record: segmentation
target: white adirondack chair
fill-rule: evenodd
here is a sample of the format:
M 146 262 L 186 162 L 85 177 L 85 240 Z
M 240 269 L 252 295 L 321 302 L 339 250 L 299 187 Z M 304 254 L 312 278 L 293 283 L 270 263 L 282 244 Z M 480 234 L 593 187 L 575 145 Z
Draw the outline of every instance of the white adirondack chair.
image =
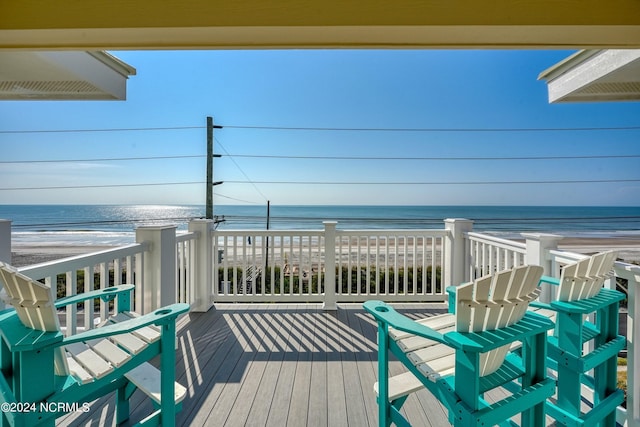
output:
M 454 313 L 414 321 L 398 313 L 389 306 L 379 301 L 367 301 L 364 307 L 377 319 L 379 335 L 379 376 L 377 385 L 380 425 L 385 426 L 392 422 L 401 425 L 409 425 L 400 412 L 400 408 L 409 394 L 426 386 L 448 409 L 450 422 L 455 425 L 496 425 L 509 422 L 510 418 L 521 412 L 522 425 L 544 425 L 544 402 L 555 390 L 555 383 L 546 376 L 545 356 L 547 331 L 553 328 L 553 323 L 543 316 L 527 312 L 528 303 L 537 298 L 542 268 L 537 266 L 524 266 L 497 273 L 457 287 Z M 514 391 L 504 399 L 489 405 L 483 398 L 485 392 L 501 385 Z M 408 368 L 408 372 L 388 379 L 388 354 L 389 350 Z M 513 347 L 521 347 L 521 357 L 509 351 Z
M 134 285 L 125 285 L 81 294 L 56 301 L 51 287 L 31 279 L 7 264 L 0 263 L 0 279 L 6 299 L 14 308 L 0 312 L 0 365 L 2 372 L 0 379 L 0 403 L 31 402 L 34 406 L 32 411 L 0 414 L 12 425 L 53 425 L 57 417 L 65 414 L 60 411 L 41 411 L 53 404 L 81 404 L 116 390 L 117 407 L 116 421 L 121 422 L 129 418 L 128 398 L 137 387 L 149 396 L 158 410 L 140 423 L 171 425 L 175 423 L 176 408 L 185 396 L 187 390 L 175 381 L 175 321 L 179 314 L 189 311 L 187 304 L 175 304 L 143 316 L 138 316 L 130 312 L 130 295 Z M 116 299 L 117 313 L 98 327 L 67 337 L 62 334 L 58 318 L 57 308 L 88 301 L 92 302 L 98 298 L 108 301 Z M 146 362 L 161 354 L 161 371 Z
M 549 348 L 550 366 L 557 372 L 558 380 L 557 399 L 548 402 L 548 413 L 559 421 L 573 425 L 597 425 L 616 426 L 615 411 L 624 399 L 624 394 L 617 386 L 617 354 L 625 347 L 626 339 L 618 334 L 619 303 L 626 297 L 616 290 L 603 288 L 605 281 L 611 277 L 617 252 L 609 251 L 600 253 L 563 267 L 559 279 L 544 276 L 540 282 L 558 286 L 557 299 L 549 304 L 538 302 L 531 303 L 533 309 L 554 319 L 556 324 L 553 336 L 549 337 Z M 583 412 L 582 395 L 589 390 L 593 397 L 593 407 Z

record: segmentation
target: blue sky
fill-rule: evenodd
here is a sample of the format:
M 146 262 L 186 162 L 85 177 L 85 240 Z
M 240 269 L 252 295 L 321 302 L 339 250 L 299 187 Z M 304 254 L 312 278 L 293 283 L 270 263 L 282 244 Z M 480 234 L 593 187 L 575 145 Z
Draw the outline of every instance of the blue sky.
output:
M 640 155 L 640 130 L 576 131 L 469 131 L 475 129 L 605 128 L 640 126 L 640 102 L 613 103 L 548 104 L 546 84 L 537 80 L 537 74 L 573 53 L 569 51 L 411 51 L 289 50 L 285 51 L 157 51 L 112 53 L 137 69 L 137 75 L 129 78 L 127 101 L 32 101 L 0 102 L 0 203 L 181 204 L 205 204 L 205 191 L 206 115 L 225 127 L 215 131 L 215 151 L 224 157 L 215 160 L 214 178 L 225 183 L 215 188 L 215 204 L 266 203 L 281 204 L 552 205 L 639 205 L 640 195 L 640 157 L 583 159 L 526 159 L 532 157 Z M 246 127 L 372 129 L 449 129 L 436 132 L 391 131 L 252 129 Z M 135 131 L 6 133 L 1 131 L 78 130 L 143 129 Z M 107 160 L 103 159 L 190 156 L 200 157 L 143 160 Z M 70 163 L 10 163 L 21 161 L 62 160 L 84 160 Z M 565 183 L 586 180 L 628 180 L 614 183 Z M 333 184 L 285 184 L 281 182 L 329 182 Z M 493 160 L 460 160 L 460 158 L 499 157 Z M 127 186 L 131 184 L 195 183 L 187 184 Z M 304 159 L 319 156 L 351 159 Z M 88 188 L 24 189 L 80 186 Z M 193 129 L 148 130 L 169 127 Z M 244 156 L 279 156 L 274 158 Z

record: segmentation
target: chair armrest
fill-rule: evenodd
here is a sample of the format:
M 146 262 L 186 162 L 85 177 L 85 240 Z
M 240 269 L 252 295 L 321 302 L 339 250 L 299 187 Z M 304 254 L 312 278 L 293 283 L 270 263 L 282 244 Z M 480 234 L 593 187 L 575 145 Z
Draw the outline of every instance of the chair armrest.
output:
M 537 313 L 527 312 L 523 318 L 518 322 L 508 327 L 498 329 L 489 331 L 475 332 L 450 332 L 445 334 L 444 338 L 450 346 L 461 349 L 466 351 L 479 352 L 483 353 L 511 343 L 515 341 L 521 341 L 531 336 L 542 333 L 554 328 L 555 324 L 548 318 Z
M 55 308 L 61 308 L 71 304 L 83 302 L 91 299 L 100 298 L 106 301 L 110 301 L 120 294 L 126 292 L 131 292 L 135 287 L 134 285 L 128 284 L 126 285 L 115 286 L 103 289 L 96 290 L 58 299 L 55 303 Z
M 560 284 L 560 280 L 557 278 L 552 277 L 543 275 L 540 280 L 539 283 L 540 284 L 545 283 L 554 285 L 558 285 Z
M 383 323 L 396 329 L 416 335 L 442 343 L 446 344 L 443 335 L 428 327 L 414 321 L 398 312 L 390 306 L 381 301 L 375 300 L 371 300 L 364 303 L 365 310 L 372 314 L 377 321 Z
M 0 335 L 11 352 L 30 351 L 42 349 L 51 346 L 60 345 L 63 339 L 63 334 L 59 331 L 54 331 L 46 332 L 34 330 L 23 325 L 14 309 L 3 311 L 0 315 Z
M 593 297 L 580 300 L 570 301 L 552 301 L 550 304 L 552 310 L 561 311 L 569 313 L 576 313 L 587 314 L 603 308 L 613 304 L 617 304 L 626 298 L 625 294 L 616 290 L 608 289 L 601 289 L 599 293 Z
M 160 325 L 175 321 L 178 316 L 189 311 L 189 305 L 184 303 L 177 303 L 158 309 L 151 313 L 126 321 L 108 325 L 99 328 L 88 330 L 66 338 L 62 341 L 61 345 L 66 345 L 78 342 L 128 333 L 146 326 L 153 325 Z

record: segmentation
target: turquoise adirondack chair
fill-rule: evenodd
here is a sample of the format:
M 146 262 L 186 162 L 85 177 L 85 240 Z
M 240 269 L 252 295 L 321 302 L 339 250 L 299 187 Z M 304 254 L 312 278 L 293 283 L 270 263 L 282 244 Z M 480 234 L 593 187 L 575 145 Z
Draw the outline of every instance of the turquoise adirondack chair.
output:
M 532 308 L 555 319 L 556 325 L 553 336 L 549 337 L 549 366 L 557 371 L 558 386 L 556 399 L 548 401 L 548 413 L 563 425 L 583 426 L 601 425 L 612 427 L 616 425 L 615 412 L 624 399 L 624 392 L 617 388 L 617 354 L 625 347 L 626 339 L 618 334 L 619 303 L 625 298 L 624 294 L 615 290 L 602 288 L 604 283 L 611 275 L 616 256 L 615 251 L 607 251 L 563 267 L 559 279 L 543 276 L 541 282 L 557 285 L 557 299 L 548 304 L 535 301 L 531 304 Z M 582 393 L 593 396 L 593 407 L 588 411 L 582 411 Z
M 546 362 L 547 332 L 555 326 L 548 318 L 527 311 L 528 304 L 539 295 L 538 283 L 543 269 L 537 266 L 524 266 L 496 273 L 456 287 L 455 312 L 414 321 L 402 315 L 381 301 L 366 301 L 364 307 L 376 319 L 378 326 L 378 382 L 375 387 L 378 394 L 379 426 L 387 426 L 393 423 L 403 426 L 410 425 L 399 410 L 410 393 L 426 388 L 448 409 L 451 424 L 457 426 L 513 425 L 511 418 L 520 413 L 522 426 L 542 426 L 545 422 L 545 400 L 555 392 L 555 382 L 547 376 Z M 409 371 L 390 378 L 388 369 L 389 351 L 399 359 Z M 484 398 L 484 393 L 498 387 L 508 389 L 508 396 L 490 404 Z M 521 349 L 520 355 L 510 350 L 516 347 Z
M 134 285 L 118 286 L 55 300 L 51 287 L 33 280 L 6 264 L 0 262 L 0 282 L 4 288 L 5 298 L 14 308 L 0 312 L 0 400 L 3 410 L 0 414 L 0 425 L 21 426 L 54 425 L 56 418 L 70 411 L 89 410 L 84 404 L 116 390 L 116 422 L 121 423 L 129 418 L 128 399 L 137 388 L 147 394 L 154 402 L 155 412 L 141 421 L 139 425 L 157 425 L 170 426 L 175 424 L 175 415 L 187 390 L 175 381 L 175 323 L 177 316 L 190 310 L 188 304 L 174 304 L 140 317 L 130 312 L 130 296 Z M 60 328 L 57 309 L 72 304 L 98 299 L 115 302 L 115 314 L 98 327 L 65 337 Z M 160 371 L 147 362 L 160 354 Z

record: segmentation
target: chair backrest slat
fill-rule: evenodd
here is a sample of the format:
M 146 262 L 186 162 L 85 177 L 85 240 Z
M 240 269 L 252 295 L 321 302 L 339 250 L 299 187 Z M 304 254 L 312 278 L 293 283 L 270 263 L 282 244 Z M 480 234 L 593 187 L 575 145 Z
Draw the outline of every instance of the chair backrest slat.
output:
M 558 300 L 563 301 L 574 301 L 593 297 L 599 292 L 607 278 L 610 277 L 616 257 L 616 251 L 606 251 L 566 266 L 562 269 L 558 294 Z
M 55 299 L 51 287 L 36 281 L 20 273 L 13 267 L 5 263 L 0 262 L 0 280 L 8 297 L 8 301 L 15 309 L 18 317 L 24 326 L 35 330 L 49 332 L 60 331 L 60 325 L 55 305 Z M 55 367 L 57 375 L 65 375 L 69 372 L 64 349 L 60 346 L 55 353 Z
M 456 331 L 461 332 L 474 332 L 489 331 L 512 325 L 521 320 L 525 313 L 530 301 L 534 300 L 539 294 L 538 284 L 543 271 L 542 267 L 536 266 L 521 266 L 513 269 L 499 272 L 493 275 L 483 277 L 473 282 L 459 286 L 456 290 Z M 481 376 L 487 375 L 498 369 L 502 364 L 510 346 L 506 346 L 481 354 Z
M 55 300 L 51 288 L 20 273 L 12 267 L 4 263 L 0 263 L 0 274 L 10 300 L 9 302 L 14 306 L 19 317 L 24 325 L 36 330 L 49 332 L 60 330 L 58 318 L 54 305 Z

